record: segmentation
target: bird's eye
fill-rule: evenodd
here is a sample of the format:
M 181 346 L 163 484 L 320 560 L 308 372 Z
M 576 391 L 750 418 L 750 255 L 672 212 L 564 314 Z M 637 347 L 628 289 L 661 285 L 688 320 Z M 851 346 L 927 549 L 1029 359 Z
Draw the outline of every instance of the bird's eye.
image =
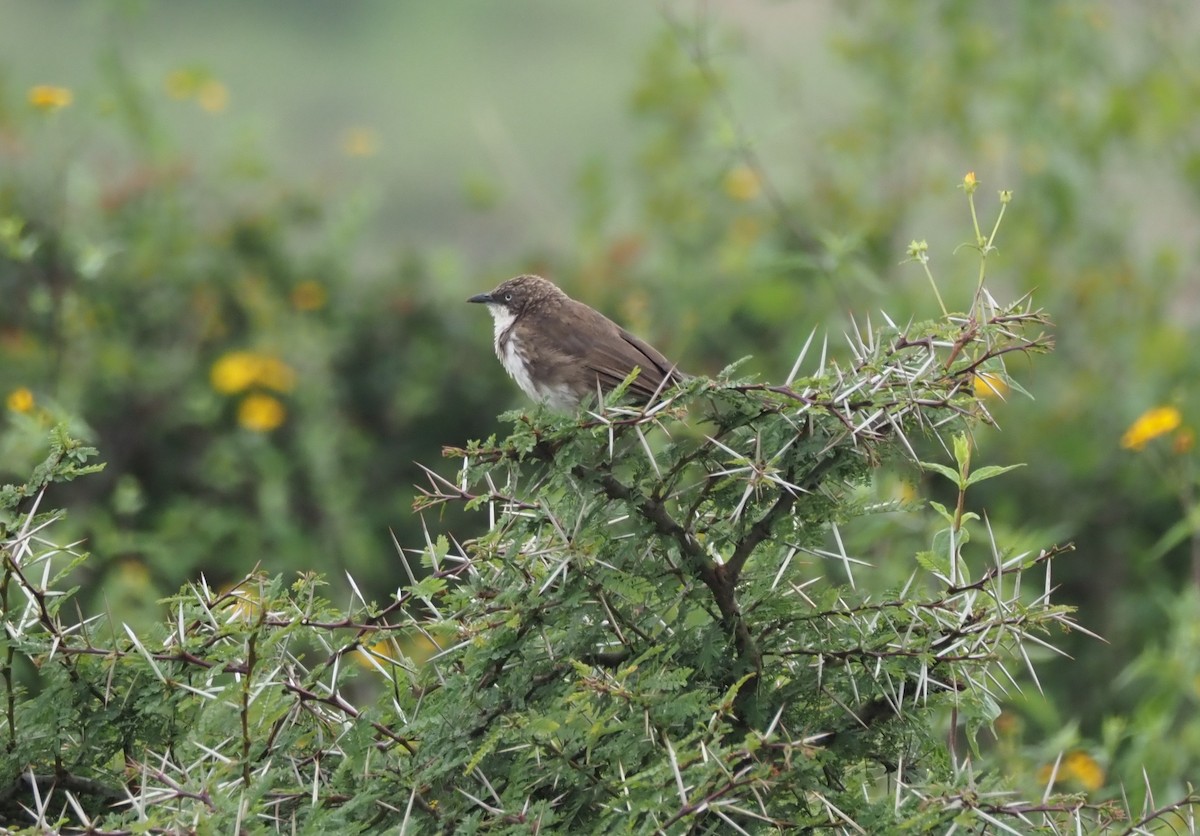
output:
M 506 293 L 505 293 L 503 298 L 505 302 L 510 302 L 513 298 L 513 294 L 510 292 Z

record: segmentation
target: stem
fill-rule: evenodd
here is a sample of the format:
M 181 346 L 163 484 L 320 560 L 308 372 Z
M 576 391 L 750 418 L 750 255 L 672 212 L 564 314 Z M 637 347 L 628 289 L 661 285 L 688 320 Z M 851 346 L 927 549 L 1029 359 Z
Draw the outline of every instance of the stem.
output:
M 1189 534 L 1192 581 L 1197 590 L 1200 591 L 1200 511 L 1197 507 L 1193 481 L 1189 478 L 1185 478 L 1179 498 L 1184 519 L 1190 521 L 1190 530 Z
M 985 277 L 986 259 L 986 253 L 981 251 L 977 286 L 972 305 L 972 311 L 978 321 L 983 318 L 983 312 L 980 308 L 980 304 L 981 300 Z
M 692 531 L 675 520 L 662 501 L 645 495 L 623 483 L 610 473 L 600 472 L 598 482 L 608 498 L 626 502 L 661 534 L 674 540 L 678 545 L 685 562 L 710 591 L 720 613 L 722 626 L 733 641 L 738 658 L 745 662 L 753 674 L 739 689 L 736 702 L 739 719 L 748 724 L 750 719 L 745 716 L 745 702 L 753 696 L 762 668 L 761 653 L 749 629 L 736 597 L 736 585 L 738 569 L 761 539 L 756 525 L 743 541 L 748 547 L 738 566 L 716 564 L 710 559 Z M 761 521 L 769 525 L 790 506 L 790 501 L 786 507 L 778 503 Z M 587 475 L 576 467 L 576 475 L 582 478 Z
M 948 749 L 951 760 L 952 768 L 957 771 L 959 767 L 957 759 L 957 745 L 956 736 L 958 717 L 958 708 L 956 704 L 951 707 L 950 721 L 948 735 Z
M 986 242 L 981 233 L 972 192 L 968 192 L 968 200 L 977 246 L 982 249 Z
M 241 701 L 240 713 L 242 741 L 242 775 L 244 784 L 249 786 L 251 779 L 250 756 L 251 741 L 248 718 L 250 695 L 250 685 L 253 671 L 257 661 L 257 648 L 258 630 L 261 626 L 261 615 L 260 625 L 256 626 L 256 631 L 250 635 L 247 642 L 248 650 L 247 655 L 246 672 L 242 678 Z M 265 612 L 266 608 L 264 603 L 260 611 Z
M 7 746 L 7 751 L 12 752 L 16 746 L 15 713 L 15 696 L 13 682 L 13 666 L 15 650 L 10 640 L 7 644 L 3 666 L 0 672 L 3 676 L 7 693 L 6 698 L 6 716 L 9 735 Z M 0 582 L 0 606 L 5 614 L 9 614 L 9 585 L 12 575 L 12 560 L 11 553 L 6 549 L 4 555 L 5 568 L 3 578 Z
M 993 247 L 993 242 L 999 228 L 1007 206 L 1007 203 L 1002 202 L 1000 208 L 999 212 L 991 233 L 986 243 L 985 251 L 990 251 Z
M 1008 204 L 1002 199 L 999 212 L 990 234 L 985 241 L 980 233 L 972 194 L 969 199 L 977 240 L 980 244 L 980 261 L 978 283 L 973 308 L 977 307 L 980 300 L 984 282 L 986 260 L 988 253 L 994 249 L 993 244 Z
M 928 258 L 921 258 L 920 262 L 935 294 L 937 300 L 942 313 L 943 317 L 947 317 L 948 313 L 947 309 L 943 301 L 929 266 L 928 268 Z

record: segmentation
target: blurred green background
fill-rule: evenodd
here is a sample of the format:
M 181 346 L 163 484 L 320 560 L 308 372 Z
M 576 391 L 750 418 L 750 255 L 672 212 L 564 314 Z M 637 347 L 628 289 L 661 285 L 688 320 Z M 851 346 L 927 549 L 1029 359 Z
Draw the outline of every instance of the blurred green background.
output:
M 998 188 L 1015 191 L 989 263 L 989 285 L 999 298 L 1029 294 L 1056 319 L 1056 354 L 1008 369 L 1029 394 L 989 400 L 1001 428 L 978 437 L 980 460 L 1029 465 L 973 496 L 993 526 L 1033 548 L 1073 540 L 1077 553 L 1056 563 L 1057 597 L 1108 642 L 1068 635 L 1055 641 L 1076 659 L 1039 659 L 1039 684 L 1007 702 L 992 756 L 1034 783 L 1062 751 L 1066 786 L 1109 798 L 1147 769 L 1165 792 L 1200 774 L 1200 529 L 1194 437 L 1200 373 L 1200 11 L 1193 2 L 932 2 L 388 3 L 0 0 L 0 393 L 6 398 L 0 440 L 0 479 L 20 479 L 38 456 L 47 423 L 66 419 L 101 448 L 106 472 L 58 491 L 93 556 L 83 576 L 91 603 L 134 625 L 158 618 L 157 599 L 200 574 L 221 585 L 259 565 L 269 572 L 323 571 L 340 590 L 344 573 L 381 598 L 403 579 L 391 539 L 416 548 L 425 536 L 410 507 L 421 462 L 437 466 L 441 447 L 504 430 L 494 416 L 523 400 L 492 355 L 489 319 L 462 300 L 520 271 L 540 271 L 649 339 L 691 371 L 712 374 L 747 354 L 749 371 L 780 381 L 813 328 L 828 329 L 835 354 L 850 323 L 937 315 L 926 277 L 904 257 L 910 239 L 928 239 L 934 274 L 950 309 L 966 310 L 977 279 L 961 182 L 969 170 L 980 178 L 981 225 L 990 230 Z M 880 566 L 881 583 L 902 580 L 929 531 L 861 531 L 858 547 Z M 485 523 L 477 518 L 427 519 L 431 530 L 469 538 Z M 904 472 L 881 478 L 880 493 L 903 491 Z

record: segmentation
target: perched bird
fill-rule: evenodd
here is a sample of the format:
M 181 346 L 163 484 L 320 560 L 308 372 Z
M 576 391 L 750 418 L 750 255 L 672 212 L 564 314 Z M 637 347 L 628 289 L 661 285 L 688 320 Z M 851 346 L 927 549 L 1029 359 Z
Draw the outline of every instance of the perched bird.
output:
M 589 306 L 570 298 L 552 282 L 535 275 L 521 275 L 504 282 L 490 292 L 470 297 L 469 302 L 486 304 L 494 321 L 495 350 L 504 367 L 526 394 L 558 411 L 572 411 L 599 388 L 606 392 L 621 384 L 635 368 L 641 370 L 626 391 L 642 403 L 669 386 L 687 378 L 658 351 Z

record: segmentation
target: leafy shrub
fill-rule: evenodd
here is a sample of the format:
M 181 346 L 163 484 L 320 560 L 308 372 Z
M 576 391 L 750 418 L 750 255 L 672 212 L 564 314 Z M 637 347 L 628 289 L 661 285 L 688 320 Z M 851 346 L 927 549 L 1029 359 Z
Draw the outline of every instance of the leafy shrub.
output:
M 4 489 L 5 726 L 5 815 L 42 827 L 99 829 L 276 828 L 362 832 L 388 827 L 466 832 L 754 830 L 783 827 L 932 831 L 957 826 L 1049 833 L 1068 826 L 1106 829 L 1130 812 L 1066 795 L 1019 800 L 1005 774 L 975 766 L 980 740 L 1034 649 L 1073 621 L 1042 589 L 1062 548 L 1015 552 L 997 540 L 968 502 L 975 486 L 1008 470 L 973 463 L 967 432 L 989 414 L 975 393 L 984 369 L 997 386 L 1014 354 L 1044 349 L 1043 316 L 1029 307 L 999 307 L 981 290 L 969 314 L 930 323 L 866 328 L 856 336 L 849 364 L 803 357 L 783 384 L 697 377 L 646 408 L 620 406 L 618 392 L 602 408 L 575 416 L 511 413 L 512 434 L 447 452 L 462 468 L 445 476 L 430 468 L 421 510 L 457 503 L 489 514 L 489 532 L 465 544 L 431 532 L 407 583 L 388 603 L 336 607 L 321 597 L 321 579 L 251 576 L 224 593 L 193 583 L 168 602 L 171 618 L 142 632 L 114 621 L 73 618 L 61 567 L 74 548 L 53 546 L 43 532 L 56 516 L 38 508 L 47 483 L 81 474 L 87 452 L 58 431 L 49 460 L 27 484 Z M 881 460 L 901 456 L 926 434 L 954 448 L 954 465 L 924 464 L 954 485 L 956 507 L 930 507 L 940 527 L 929 548 L 911 556 L 884 546 L 886 560 L 906 565 L 907 582 L 880 592 L 864 582 L 877 570 L 843 550 L 841 533 L 883 513 L 917 509 L 876 502 L 864 489 Z M 1189 798 L 1146 815 L 1145 825 L 1197 801 Z
M 804 96 L 773 99 L 765 124 L 745 104 L 745 75 L 761 46 L 730 31 L 720 10 L 668 17 L 640 66 L 630 105 L 644 137 L 628 180 L 599 163 L 581 177 L 578 239 L 561 253 L 511 254 L 469 276 L 458 253 L 387 250 L 368 268 L 359 257 L 373 204 L 349 182 L 286 182 L 216 120 L 204 139 L 170 131 L 162 116 L 164 98 L 190 98 L 215 120 L 228 94 L 214 74 L 188 67 L 148 83 L 106 57 L 90 90 L 0 83 L 0 391 L 6 409 L 0 456 L 4 478 L 20 481 L 43 455 L 44 432 L 58 420 L 105 452 L 105 472 L 55 488 L 56 500 L 76 512 L 55 527 L 64 542 L 86 541 L 93 554 L 65 580 L 81 610 L 129 623 L 137 635 L 160 629 L 162 592 L 205 575 L 213 604 L 257 563 L 267 574 L 350 571 L 365 600 L 389 600 L 402 572 L 387 539 L 419 544 L 423 527 L 404 507 L 430 449 L 492 432 L 492 415 L 514 392 L 498 372 L 478 374 L 462 357 L 490 361 L 489 335 L 459 301 L 520 266 L 545 271 L 702 372 L 752 353 L 740 370 L 782 380 L 814 322 L 834 333 L 856 329 L 864 310 L 934 311 L 919 274 L 899 264 L 912 229 L 940 229 L 953 179 L 971 165 L 1016 188 L 1024 209 L 1008 220 L 1002 258 L 1037 252 L 1000 277 L 1006 298 L 1036 289 L 1038 301 L 1059 314 L 1056 354 L 1005 377 L 984 370 L 974 389 L 1005 430 L 976 429 L 974 457 L 1038 464 L 971 487 L 973 506 L 988 507 L 987 528 L 1016 554 L 1074 540 L 1082 558 L 1053 561 L 1058 600 L 1080 606 L 1078 619 L 1110 644 L 1073 632 L 1053 642 L 1079 661 L 1038 665 L 1038 687 L 998 698 L 997 740 L 980 746 L 1032 798 L 1047 784 L 1153 811 L 1151 794 L 1184 796 L 1200 764 L 1194 632 L 1200 529 L 1197 525 L 1194 246 L 1190 223 L 1199 196 L 1194 78 L 1178 71 L 1196 51 L 1196 10 L 1181 0 L 1131 10 L 1078 0 L 1020 0 L 1003 6 L 942 0 L 929 3 L 860 4 L 830 23 L 831 60 L 815 86 L 845 85 L 835 107 L 817 115 Z M 858 593 L 881 598 L 909 581 L 911 562 L 890 557 L 923 552 L 946 536 L 940 515 L 868 515 L 838 529 L 843 550 L 873 563 L 870 572 L 852 569 Z M 931 499 L 953 510 L 958 494 L 943 473 L 877 468 L 859 502 Z M 457 503 L 444 503 L 430 529 L 464 545 L 486 527 Z M 955 300 L 976 286 L 976 269 L 960 254 L 941 263 L 940 293 Z M 1155 416 L 1175 415 L 1173 429 L 1122 447 L 1122 437 Z M 940 458 L 937 440 L 909 435 L 917 459 Z M 372 154 L 374 137 L 348 135 L 346 154 Z M 803 65 L 776 53 L 781 77 Z M 196 149 L 211 136 L 220 153 L 203 158 Z M 1051 652 L 1027 646 L 1035 663 Z M 406 635 L 407 652 L 427 643 Z

